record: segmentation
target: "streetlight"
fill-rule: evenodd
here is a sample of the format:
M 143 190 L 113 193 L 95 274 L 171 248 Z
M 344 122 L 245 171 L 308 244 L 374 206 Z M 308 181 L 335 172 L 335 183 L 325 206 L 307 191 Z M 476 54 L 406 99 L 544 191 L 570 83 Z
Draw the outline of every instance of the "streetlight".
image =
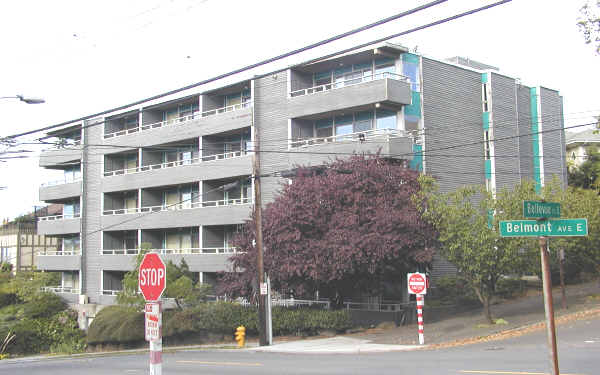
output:
M 22 95 L 15 95 L 17 96 L 12 96 L 0 97 L 0 99 L 18 99 L 28 104 L 38 104 L 45 103 L 45 100 L 41 98 L 25 97 Z

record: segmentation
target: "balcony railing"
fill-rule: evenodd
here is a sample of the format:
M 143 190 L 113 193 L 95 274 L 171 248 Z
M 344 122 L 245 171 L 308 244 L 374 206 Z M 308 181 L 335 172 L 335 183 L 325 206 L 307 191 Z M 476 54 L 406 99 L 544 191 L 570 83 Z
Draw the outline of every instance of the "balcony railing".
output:
M 38 218 L 38 221 L 52 221 L 56 220 L 73 219 L 80 218 L 80 214 L 78 212 L 77 214 L 57 215 L 41 217 Z
M 103 289 L 102 291 L 102 295 L 116 296 L 122 291 L 120 290 L 109 290 Z
M 250 198 L 241 198 L 237 199 L 233 199 L 198 202 L 186 202 L 168 205 L 151 206 L 139 208 L 128 208 L 108 210 L 103 210 L 103 215 L 109 216 L 114 215 L 119 215 L 139 213 L 144 213 L 181 210 L 209 207 L 240 205 L 251 204 L 253 200 Z
M 316 145 L 320 145 L 333 142 L 365 142 L 371 139 L 386 136 L 389 138 L 398 138 L 410 136 L 410 132 L 408 132 L 396 129 L 374 129 L 366 131 L 318 138 L 310 138 L 294 141 L 292 141 L 290 145 L 292 148 L 313 146 Z
M 290 92 L 290 97 L 295 97 L 309 95 L 341 88 L 361 84 L 367 82 L 388 78 L 407 82 L 409 81 L 408 77 L 401 75 L 389 72 L 376 73 L 376 74 L 363 75 L 364 72 L 353 72 L 353 76 L 345 80 L 341 80 L 326 84 L 308 88 L 297 90 Z M 355 73 L 358 75 L 354 76 Z
M 66 256 L 81 255 L 81 251 L 79 250 L 46 250 L 38 252 L 38 256 Z
M 153 249 L 149 251 L 164 255 L 171 254 L 175 255 L 178 254 L 229 254 L 236 253 L 236 248 L 232 247 L 214 247 L 208 248 L 189 248 L 167 249 Z M 136 255 L 140 253 L 140 249 L 104 249 L 100 251 L 101 255 Z
M 80 294 L 80 292 L 79 288 L 70 287 L 62 286 L 49 286 L 45 287 L 42 287 L 41 290 L 45 292 L 61 293 Z
M 83 179 L 81 177 L 77 177 L 79 178 L 65 179 L 47 182 L 41 184 L 41 187 L 47 187 L 65 184 L 79 182 Z
M 131 168 L 117 170 L 104 172 L 104 176 L 107 177 L 128 174 L 139 173 L 159 169 L 163 169 L 196 164 L 204 162 L 234 158 L 244 156 L 248 153 L 245 149 L 240 151 L 236 151 L 199 157 L 190 159 L 163 163 Z
M 249 101 L 243 103 L 206 111 L 202 112 L 196 112 L 190 115 L 184 116 L 174 119 L 138 126 L 134 128 L 122 130 L 106 134 L 104 134 L 104 139 L 107 139 L 147 130 L 155 129 L 170 125 L 183 124 L 196 119 L 229 112 L 249 107 L 253 104 Z

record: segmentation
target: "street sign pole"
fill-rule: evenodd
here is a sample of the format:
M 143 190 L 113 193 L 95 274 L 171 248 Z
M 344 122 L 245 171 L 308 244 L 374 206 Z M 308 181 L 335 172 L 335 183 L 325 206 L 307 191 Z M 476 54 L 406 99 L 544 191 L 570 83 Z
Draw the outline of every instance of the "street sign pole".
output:
M 550 275 L 550 265 L 548 257 L 547 245 L 547 241 L 546 237 L 540 236 L 539 241 L 541 260 L 542 275 L 543 283 L 546 324 L 548 344 L 550 351 L 550 363 L 552 375 L 559 375 L 555 327 L 553 304 L 552 287 Z
M 423 316 L 424 296 L 427 291 L 427 278 L 425 274 L 419 273 L 408 273 L 407 276 L 407 285 L 409 294 L 416 294 L 417 319 L 418 323 L 418 334 L 419 344 L 422 345 L 424 344 L 424 329 Z
M 420 294 L 419 293 L 416 297 L 417 305 L 417 310 L 418 330 L 418 334 L 419 344 L 422 345 L 424 344 L 424 331 L 423 314 L 424 296 Z
M 155 315 L 158 321 L 158 333 L 157 338 L 153 338 L 149 340 L 150 358 L 150 375 L 162 375 L 162 303 L 159 301 L 151 303 L 157 305 L 157 314 Z M 149 320 L 149 315 L 146 313 L 146 319 Z

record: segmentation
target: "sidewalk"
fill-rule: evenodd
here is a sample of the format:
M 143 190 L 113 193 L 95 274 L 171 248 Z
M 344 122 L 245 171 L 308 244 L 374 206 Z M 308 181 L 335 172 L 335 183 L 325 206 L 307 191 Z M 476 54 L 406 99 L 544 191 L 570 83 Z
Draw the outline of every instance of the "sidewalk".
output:
M 373 328 L 357 333 L 343 335 L 332 338 L 310 338 L 280 343 L 276 338 L 274 345 L 266 347 L 253 347 L 246 350 L 270 352 L 301 353 L 349 353 L 399 351 L 462 345 L 492 338 L 501 338 L 509 335 L 513 336 L 544 328 L 539 323 L 546 321 L 542 294 L 539 292 L 525 297 L 492 306 L 492 313 L 495 318 L 501 318 L 507 321 L 507 325 L 488 325 L 480 309 L 470 312 L 460 314 L 453 318 L 428 324 L 425 320 L 425 346 L 418 346 L 417 324 L 390 328 Z M 561 309 L 561 296 L 559 287 L 553 290 L 555 313 L 558 325 L 563 321 L 580 319 L 584 316 L 600 316 L 600 284 L 596 281 L 567 287 L 568 310 Z

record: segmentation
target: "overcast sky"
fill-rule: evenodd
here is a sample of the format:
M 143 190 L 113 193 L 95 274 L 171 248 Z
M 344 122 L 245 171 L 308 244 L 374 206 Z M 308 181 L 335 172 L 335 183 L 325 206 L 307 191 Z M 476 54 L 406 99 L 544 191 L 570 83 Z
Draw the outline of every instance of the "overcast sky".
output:
M 21 0 L 0 2 L 0 38 L 3 51 L 0 61 L 0 96 L 25 95 L 45 98 L 46 104 L 28 105 L 17 100 L 0 99 L 0 137 L 74 119 L 190 84 L 279 54 L 403 11 L 429 1 L 295 1 L 143 0 L 65 1 Z M 439 59 L 460 55 L 498 67 L 507 75 L 520 78 L 525 85 L 540 85 L 559 90 L 564 97 L 566 126 L 589 122 L 600 109 L 596 93 L 600 84 L 599 57 L 584 41 L 576 26 L 578 11 L 584 0 L 515 0 L 507 4 L 455 21 L 411 34 L 395 41 L 425 55 Z M 0 203 L 0 217 L 13 217 L 32 210 L 33 205 L 39 205 L 38 189 L 41 183 L 61 178 L 60 174 L 37 167 L 39 148 L 24 145 L 18 148 L 34 150 L 31 158 L 0 163 Z M 277 66 L 286 65 L 405 30 L 464 10 L 489 4 L 494 1 L 451 0 L 430 10 L 398 20 L 323 48 L 288 59 Z M 42 137 L 41 133 L 19 139 L 24 141 Z

